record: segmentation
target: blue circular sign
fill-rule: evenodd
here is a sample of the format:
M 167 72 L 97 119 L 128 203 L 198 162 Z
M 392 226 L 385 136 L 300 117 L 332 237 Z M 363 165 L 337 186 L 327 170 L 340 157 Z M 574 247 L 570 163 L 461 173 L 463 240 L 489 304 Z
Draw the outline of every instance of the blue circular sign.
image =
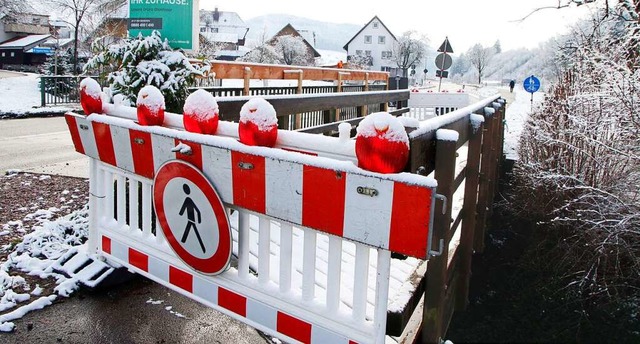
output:
M 523 83 L 524 90 L 530 93 L 533 93 L 538 91 L 540 87 L 540 80 L 534 76 L 532 74 L 531 76 L 525 79 Z

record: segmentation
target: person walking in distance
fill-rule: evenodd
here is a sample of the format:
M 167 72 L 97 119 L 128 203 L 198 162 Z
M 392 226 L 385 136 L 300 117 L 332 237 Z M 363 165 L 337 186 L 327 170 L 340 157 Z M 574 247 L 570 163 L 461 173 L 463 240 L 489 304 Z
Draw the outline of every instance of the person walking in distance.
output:
M 513 91 L 515 84 L 515 80 L 512 80 L 509 82 L 510 92 L 513 93 Z
M 199 225 L 202 221 L 200 212 L 194 201 L 188 196 L 191 191 L 187 184 L 183 184 L 183 191 L 187 196 L 178 214 L 182 216 L 186 210 L 187 216 L 187 224 L 181 240 L 182 243 L 185 243 L 188 237 L 190 231 L 192 228 L 204 253 L 206 252 L 205 247 L 196 225 L 196 212 L 197 214 L 197 221 Z

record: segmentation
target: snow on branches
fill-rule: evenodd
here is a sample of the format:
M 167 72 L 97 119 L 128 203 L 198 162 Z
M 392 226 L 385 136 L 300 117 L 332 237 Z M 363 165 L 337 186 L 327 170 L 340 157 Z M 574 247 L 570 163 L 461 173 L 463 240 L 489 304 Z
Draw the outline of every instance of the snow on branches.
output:
M 149 85 L 157 87 L 165 97 L 167 109 L 172 112 L 181 112 L 183 104 L 188 94 L 188 85 L 194 82 L 196 76 L 203 76 L 210 66 L 206 62 L 200 67 L 191 64 L 185 55 L 179 51 L 173 51 L 166 40 L 162 39 L 160 33 L 154 30 L 150 36 L 146 37 L 141 35 L 126 40 L 120 44 L 110 45 L 106 50 L 98 51 L 96 55 L 88 61 L 85 70 L 104 68 L 114 68 L 108 75 L 108 81 L 113 95 L 121 94 L 132 104 L 136 103 L 138 93 L 144 87 Z

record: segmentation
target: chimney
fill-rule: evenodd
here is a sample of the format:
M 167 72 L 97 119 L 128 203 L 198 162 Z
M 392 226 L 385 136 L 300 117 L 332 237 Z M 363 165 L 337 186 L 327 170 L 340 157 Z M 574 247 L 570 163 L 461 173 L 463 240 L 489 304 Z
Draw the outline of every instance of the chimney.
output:
M 214 22 L 218 22 L 219 20 L 220 12 L 219 14 L 218 7 L 216 6 L 213 14 L 213 18 Z

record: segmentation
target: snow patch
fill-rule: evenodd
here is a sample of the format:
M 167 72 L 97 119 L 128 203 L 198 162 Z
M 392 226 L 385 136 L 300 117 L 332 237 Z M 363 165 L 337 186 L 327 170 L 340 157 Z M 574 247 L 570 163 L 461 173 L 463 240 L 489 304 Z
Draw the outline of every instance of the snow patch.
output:
M 218 116 L 219 108 L 217 102 L 212 94 L 202 89 L 198 89 L 198 90 L 188 96 L 186 100 L 184 105 L 183 110 L 186 115 L 194 116 L 196 119 L 203 120 L 217 116 Z
M 266 131 L 278 124 L 277 115 L 275 109 L 270 103 L 263 98 L 252 98 L 245 103 L 241 108 L 240 113 L 240 122 L 247 123 L 245 122 L 250 121 L 256 125 L 261 131 Z
M 151 86 L 144 86 L 138 94 L 137 101 L 136 105 L 139 106 L 143 105 L 147 107 L 152 111 L 156 111 L 160 109 L 165 109 L 165 102 L 164 97 L 158 88 Z
M 364 137 L 376 137 L 378 136 L 387 140 L 395 142 L 404 142 L 409 148 L 409 139 L 402 123 L 397 117 L 393 116 L 386 112 L 376 112 L 365 117 L 359 124 L 356 130 L 357 132 L 357 137 L 361 136 Z
M 459 138 L 459 134 L 457 131 L 448 129 L 438 129 L 436 132 L 436 136 L 437 140 L 444 141 L 450 141 L 457 142 Z
M 101 98 L 101 94 L 102 92 L 101 87 L 97 81 L 91 78 L 88 77 L 83 79 L 80 83 L 80 87 L 86 94 L 92 98 L 96 99 L 100 99 Z

